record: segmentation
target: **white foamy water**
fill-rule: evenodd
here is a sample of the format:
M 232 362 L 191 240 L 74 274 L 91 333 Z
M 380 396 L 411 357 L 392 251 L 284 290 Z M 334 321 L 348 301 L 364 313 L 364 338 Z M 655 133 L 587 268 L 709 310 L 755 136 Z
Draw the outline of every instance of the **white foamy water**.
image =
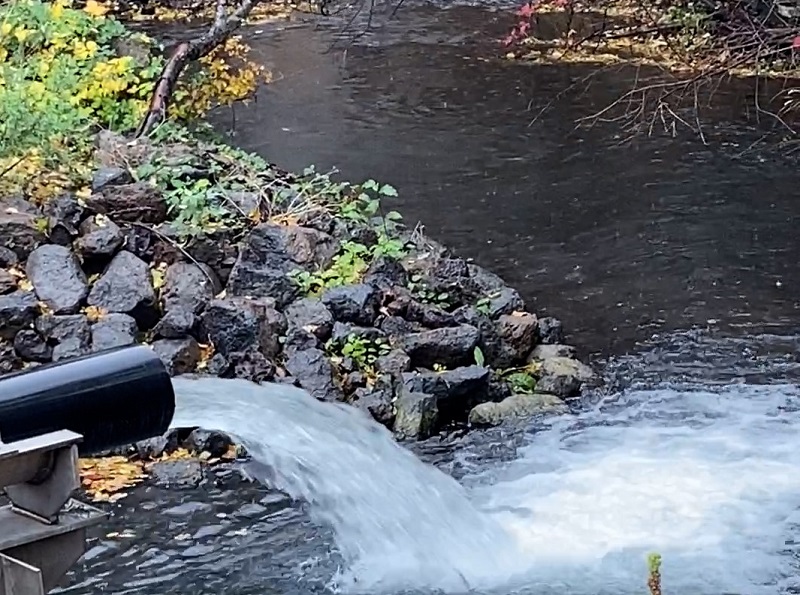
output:
M 352 408 L 319 403 L 300 390 L 276 385 L 259 387 L 243 380 L 175 379 L 178 407 L 174 425 L 220 429 L 238 436 L 261 463 L 261 478 L 310 504 L 312 516 L 333 528 L 338 546 L 349 565 L 338 579 L 345 590 L 363 591 L 431 590 L 578 595 L 621 595 L 645 593 L 646 553 L 656 550 L 664 556 L 664 593 L 681 595 L 776 594 L 784 591 L 797 571 L 791 551 L 800 498 L 800 394 L 794 386 L 734 386 L 716 393 L 662 390 L 625 393 L 587 413 L 552 420 L 548 428 L 533 435 L 512 464 L 483 472 L 485 485 L 468 492 L 447 475 L 421 462 L 393 441 L 389 433 Z

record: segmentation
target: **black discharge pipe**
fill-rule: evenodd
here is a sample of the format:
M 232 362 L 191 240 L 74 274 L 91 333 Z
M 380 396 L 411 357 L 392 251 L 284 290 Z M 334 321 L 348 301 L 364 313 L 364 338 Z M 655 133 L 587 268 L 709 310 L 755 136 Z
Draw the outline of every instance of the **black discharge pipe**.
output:
M 84 435 L 78 450 L 83 454 L 93 454 L 163 434 L 167 431 L 174 415 L 175 397 L 171 379 L 158 355 L 145 345 L 113 349 L 46 365 L 0 377 L 0 440 L 8 443 L 59 430 L 69 430 Z

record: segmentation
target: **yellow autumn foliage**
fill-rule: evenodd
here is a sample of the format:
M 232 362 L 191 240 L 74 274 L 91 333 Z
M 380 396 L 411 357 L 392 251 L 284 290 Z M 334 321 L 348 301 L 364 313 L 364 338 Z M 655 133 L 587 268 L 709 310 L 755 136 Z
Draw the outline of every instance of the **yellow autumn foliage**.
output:
M 109 15 L 108 5 L 96 0 L 88 0 L 82 9 L 73 8 L 70 0 L 12 0 L 0 6 L 0 193 L 23 195 L 36 201 L 44 201 L 67 190 L 74 190 L 86 185 L 92 172 L 93 134 L 102 128 L 125 133 L 134 129 L 146 112 L 152 91 L 164 65 L 155 41 L 142 34 L 133 34 Z M 247 58 L 248 48 L 237 38 L 229 41 L 202 60 L 198 71 L 181 78 L 170 115 L 183 120 L 201 118 L 212 108 L 248 98 L 266 77 L 264 69 Z M 119 54 L 116 48 L 121 40 L 149 50 L 147 59 Z

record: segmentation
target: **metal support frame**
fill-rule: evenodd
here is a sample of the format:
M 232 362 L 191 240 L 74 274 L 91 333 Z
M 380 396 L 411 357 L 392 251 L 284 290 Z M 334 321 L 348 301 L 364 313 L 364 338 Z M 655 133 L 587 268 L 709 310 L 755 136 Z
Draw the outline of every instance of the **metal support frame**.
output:
M 82 439 L 82 435 L 66 430 L 62 430 L 11 443 L 0 442 L 0 489 L 4 488 L 10 504 L 0 508 L 0 595 L 43 595 L 55 587 L 69 569 L 85 551 L 86 528 L 102 521 L 107 515 L 101 510 L 71 498 L 72 493 L 79 487 L 77 445 Z

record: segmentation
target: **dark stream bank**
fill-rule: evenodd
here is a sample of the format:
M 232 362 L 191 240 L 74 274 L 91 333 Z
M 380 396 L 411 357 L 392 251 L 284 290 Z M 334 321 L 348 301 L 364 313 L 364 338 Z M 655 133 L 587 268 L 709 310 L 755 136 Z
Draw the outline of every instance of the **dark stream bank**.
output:
M 373 178 L 394 184 L 402 194 L 397 206 L 408 221 L 421 220 L 430 235 L 497 273 L 522 292 L 534 310 L 563 318 L 574 343 L 587 351 L 613 358 L 606 374 L 611 390 L 692 388 L 747 384 L 798 384 L 798 339 L 775 336 L 796 333 L 798 302 L 796 165 L 757 152 L 734 158 L 758 136 L 746 122 L 734 118 L 742 109 L 741 88 L 720 91 L 718 109 L 706 132 L 723 134 L 727 142 L 707 147 L 694 137 L 642 139 L 630 148 L 613 149 L 613 128 L 574 132 L 575 119 L 606 104 L 629 85 L 628 75 L 610 73 L 583 95 L 557 103 L 541 122 L 527 126 L 543 101 L 586 73 L 585 67 L 534 68 L 482 59 L 498 49 L 493 40 L 505 32 L 505 16 L 466 6 L 448 9 L 407 5 L 389 25 L 328 52 L 342 21 L 271 26 L 247 34 L 260 58 L 280 79 L 260 91 L 257 104 L 235 108 L 235 142 L 289 169 L 338 167 L 346 180 Z M 68 593 L 293 594 L 323 592 L 338 564 L 331 531 L 310 521 L 304 506 L 242 480 L 237 469 L 220 468 L 208 474 L 199 489 L 143 487 L 114 507 L 116 517 L 95 537 L 84 564 L 73 573 Z M 642 528 L 664 516 L 667 529 L 695 513 L 691 506 L 716 493 L 680 483 L 698 469 L 681 467 L 706 452 L 700 446 L 681 459 L 660 461 L 651 475 L 639 473 L 635 459 L 618 466 L 598 459 L 606 477 L 581 476 L 591 497 L 575 513 L 575 519 L 615 519 L 610 513 L 634 509 L 642 503 L 621 493 L 640 479 L 654 507 L 665 493 L 665 512 L 643 510 Z M 421 457 L 460 479 L 514 458 L 516 447 L 532 441 L 531 434 L 499 428 L 442 444 L 435 440 L 415 447 Z M 742 490 L 730 489 L 737 518 L 758 518 L 773 503 L 761 491 L 757 507 L 743 507 L 745 487 L 767 483 L 773 495 L 785 475 L 755 466 L 718 476 L 724 488 L 746 476 Z M 627 456 L 629 446 L 615 450 L 596 436 L 577 448 L 575 460 L 548 459 L 538 450 L 522 462 L 553 477 L 567 477 L 579 460 L 607 450 Z M 774 560 L 733 539 L 712 570 L 728 573 Z M 760 435 L 745 434 L 754 418 L 766 417 L 757 409 L 732 414 L 732 423 L 714 430 L 757 451 L 768 446 Z M 755 546 L 793 558 L 796 547 L 790 537 L 776 546 L 759 536 Z M 706 584 L 694 592 L 718 595 L 734 592 L 711 571 Z M 666 437 L 647 427 L 644 444 L 671 454 Z M 577 544 L 570 523 L 554 527 L 553 543 Z M 713 537 L 731 521 L 711 514 L 701 530 Z M 501 589 L 491 592 L 583 593 L 582 587 L 531 590 Z M 670 518 L 671 492 L 688 494 L 686 506 Z M 786 585 L 771 577 L 765 593 L 786 592 Z M 221 111 L 215 120 L 221 130 L 230 126 L 231 112 Z M 690 413 L 666 409 L 658 424 Z M 610 536 L 612 558 L 628 544 Z M 634 422 L 611 411 L 609 426 Z M 727 470 L 724 452 L 709 465 Z M 609 484 L 620 493 L 594 498 Z M 566 485 L 563 495 L 572 496 L 581 486 Z M 653 333 L 667 336 L 642 347 Z M 675 537 L 681 543 L 693 540 L 694 533 Z M 673 333 L 694 326 L 709 331 Z
M 235 142 L 291 169 L 337 167 L 345 180 L 379 179 L 400 188 L 399 208 L 408 221 L 421 221 L 430 235 L 506 278 L 537 310 L 563 318 L 574 342 L 591 353 L 621 353 L 656 331 L 708 326 L 738 333 L 795 328 L 800 273 L 796 264 L 800 238 L 796 232 L 796 164 L 756 150 L 736 158 L 761 135 L 743 116 L 752 104 L 751 83 L 735 83 L 718 91 L 704 128 L 709 146 L 690 133 L 639 139 L 632 147 L 613 148 L 620 131 L 612 126 L 575 131 L 575 120 L 607 105 L 631 85 L 631 72 L 611 69 L 588 88 L 564 95 L 538 122 L 528 126 L 541 107 L 571 83 L 586 76 L 589 66 L 532 67 L 493 59 L 501 50 L 496 41 L 506 30 L 508 15 L 463 6 L 446 9 L 406 4 L 391 22 L 379 16 L 371 34 L 336 42 L 344 21 L 337 19 L 321 24 L 289 24 L 248 33 L 258 58 L 272 69 L 278 81 L 262 89 L 255 104 L 235 108 Z M 225 109 L 215 119 L 221 129 L 230 129 L 231 113 Z

